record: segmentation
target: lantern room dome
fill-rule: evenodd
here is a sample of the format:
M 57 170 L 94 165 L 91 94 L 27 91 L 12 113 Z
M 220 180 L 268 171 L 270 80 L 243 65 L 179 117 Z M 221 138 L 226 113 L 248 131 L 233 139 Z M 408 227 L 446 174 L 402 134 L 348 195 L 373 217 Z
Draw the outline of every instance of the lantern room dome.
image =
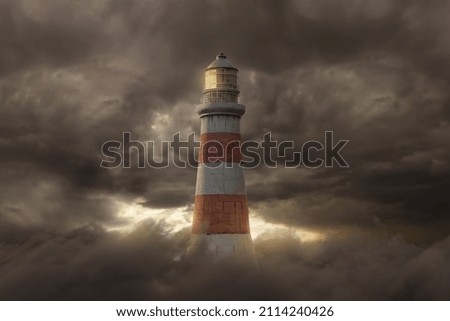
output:
M 227 68 L 237 70 L 227 58 L 225 54 L 222 52 L 220 52 L 216 57 L 216 59 L 212 62 L 209 65 L 206 69 L 206 70 L 216 68 Z

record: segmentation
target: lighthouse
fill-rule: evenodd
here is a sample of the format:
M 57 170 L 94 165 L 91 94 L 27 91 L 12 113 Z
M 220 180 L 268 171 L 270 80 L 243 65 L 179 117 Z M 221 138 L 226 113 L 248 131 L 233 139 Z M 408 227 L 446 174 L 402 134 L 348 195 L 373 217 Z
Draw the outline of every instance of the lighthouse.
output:
M 200 147 L 199 151 L 194 210 L 191 239 L 188 251 L 188 256 L 201 248 L 209 256 L 219 258 L 231 258 L 256 263 L 255 253 L 250 231 L 244 171 L 240 164 L 242 157 L 240 149 L 241 138 L 240 131 L 240 120 L 246 110 L 240 99 L 237 78 L 238 71 L 227 58 L 224 53 L 219 53 L 216 58 L 205 70 L 202 103 L 196 107 L 201 120 Z

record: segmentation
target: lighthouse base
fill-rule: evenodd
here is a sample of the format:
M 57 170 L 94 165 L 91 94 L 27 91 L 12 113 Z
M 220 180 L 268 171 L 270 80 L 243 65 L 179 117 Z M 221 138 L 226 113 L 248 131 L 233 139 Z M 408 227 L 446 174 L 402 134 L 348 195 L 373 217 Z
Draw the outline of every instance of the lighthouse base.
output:
M 199 254 L 203 254 L 216 259 L 232 259 L 257 265 L 256 255 L 252 239 L 250 234 L 192 234 L 189 246 L 187 250 L 187 257 Z

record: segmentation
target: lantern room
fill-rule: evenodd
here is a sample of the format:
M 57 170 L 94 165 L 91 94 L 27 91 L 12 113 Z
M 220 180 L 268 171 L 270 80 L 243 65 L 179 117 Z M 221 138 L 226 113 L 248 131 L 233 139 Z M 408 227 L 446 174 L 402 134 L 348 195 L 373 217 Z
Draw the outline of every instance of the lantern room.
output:
M 217 55 L 215 60 L 206 68 L 205 73 L 204 91 L 203 92 L 204 102 L 232 102 L 236 103 L 238 99 L 239 93 L 237 82 L 237 74 L 238 70 L 234 67 L 224 54 L 222 52 Z

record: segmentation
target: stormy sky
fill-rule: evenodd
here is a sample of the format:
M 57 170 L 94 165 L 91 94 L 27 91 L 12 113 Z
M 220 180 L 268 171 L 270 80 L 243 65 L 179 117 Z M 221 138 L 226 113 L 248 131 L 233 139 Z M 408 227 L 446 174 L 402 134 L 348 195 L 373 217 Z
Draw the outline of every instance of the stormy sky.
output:
M 183 1 L 19 1 L 0 0 L 0 299 L 78 300 L 179 299 L 288 299 L 292 300 L 359 299 L 450 299 L 450 201 L 450 148 L 450 5 L 449 1 L 313 1 L 209 1 L 205 0 Z M 325 131 L 333 131 L 335 139 L 349 139 L 342 153 L 350 168 L 269 168 L 264 166 L 246 170 L 252 232 L 261 269 L 256 272 L 232 263 L 217 266 L 200 258 L 195 262 L 183 260 L 189 237 L 195 188 L 196 168 L 100 168 L 102 143 L 122 139 L 122 132 L 131 132 L 132 138 L 144 141 L 170 140 L 177 131 L 184 137 L 193 132 L 199 134 L 200 122 L 194 107 L 199 103 L 202 89 L 202 71 L 223 50 L 239 70 L 239 85 L 247 110 L 242 120 L 242 138 L 259 140 L 269 131 L 274 139 L 294 141 L 297 147 L 309 140 L 323 141 Z

